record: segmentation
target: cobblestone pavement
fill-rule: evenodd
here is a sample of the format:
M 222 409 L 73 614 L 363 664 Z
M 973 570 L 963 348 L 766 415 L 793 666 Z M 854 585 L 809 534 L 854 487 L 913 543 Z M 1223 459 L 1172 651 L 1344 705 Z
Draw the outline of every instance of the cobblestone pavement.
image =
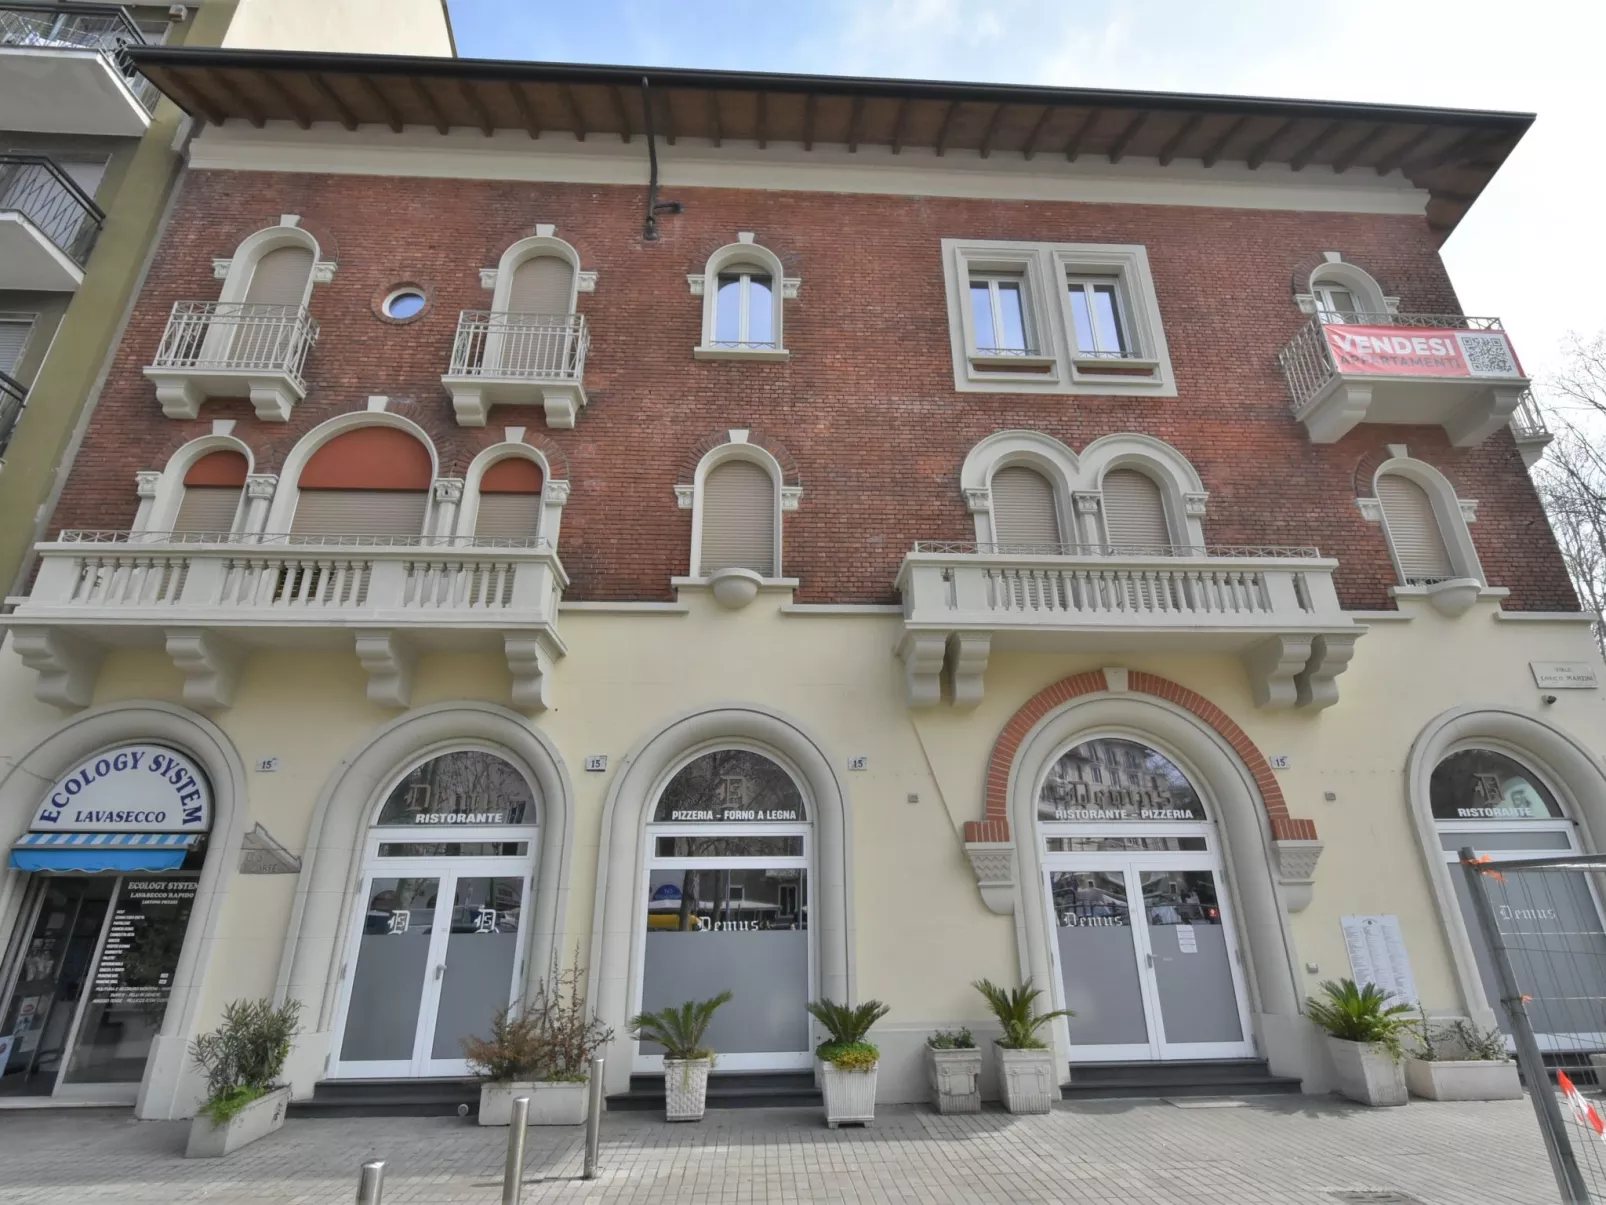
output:
M 827 1131 L 818 1109 L 715 1111 L 699 1124 L 668 1125 L 652 1114 L 612 1114 L 605 1121 L 600 1178 L 581 1181 L 582 1135 L 578 1129 L 530 1129 L 524 1202 L 739 1205 L 803 1201 L 943 1205 L 1039 1202 L 1164 1205 L 1335 1205 L 1342 1190 L 1393 1194 L 1349 1199 L 1429 1205 L 1555 1205 L 1557 1198 L 1529 1102 L 1432 1103 L 1372 1111 L 1327 1098 L 1281 1098 L 1262 1103 L 1112 1102 L 1057 1105 L 1047 1117 L 1011 1117 L 1001 1112 L 945 1117 L 911 1106 L 883 1108 L 872 1128 Z M 498 1203 L 507 1132 L 448 1118 L 290 1120 L 281 1131 L 220 1161 L 181 1158 L 188 1123 L 136 1122 L 120 1110 L 0 1112 L 0 1202 L 228 1203 L 232 1205 L 351 1202 L 361 1161 L 387 1160 L 385 1205 Z

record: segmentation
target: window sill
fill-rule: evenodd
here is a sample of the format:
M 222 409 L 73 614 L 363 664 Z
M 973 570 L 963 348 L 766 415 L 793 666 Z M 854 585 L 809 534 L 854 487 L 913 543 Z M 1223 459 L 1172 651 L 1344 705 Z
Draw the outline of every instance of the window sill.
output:
M 1053 380 L 1058 378 L 1058 361 L 1054 356 L 1032 355 L 1002 355 L 971 352 L 967 357 L 973 376 L 984 376 L 988 379 L 1008 379 L 1020 377 Z
M 788 361 L 791 357 L 791 352 L 783 348 L 762 348 L 758 347 L 734 348 L 700 345 L 693 349 L 694 359 L 700 361 L 730 360 L 735 361 Z
M 1132 383 L 1160 380 L 1160 360 L 1150 358 L 1126 357 L 1093 357 L 1073 355 L 1071 359 L 1073 378 L 1078 381 L 1092 381 L 1115 380 Z

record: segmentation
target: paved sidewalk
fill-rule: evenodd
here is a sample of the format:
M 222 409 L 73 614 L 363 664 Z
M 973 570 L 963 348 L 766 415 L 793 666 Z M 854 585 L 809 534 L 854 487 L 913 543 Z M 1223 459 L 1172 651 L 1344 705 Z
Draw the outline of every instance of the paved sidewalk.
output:
M 531 1129 L 525 1203 L 581 1201 L 614 1205 L 764 1205 L 805 1201 L 942 1205 L 1042 1202 L 1166 1205 L 1335 1205 L 1340 1190 L 1401 1193 L 1349 1199 L 1398 1205 L 1556 1205 L 1557 1198 L 1529 1102 L 1414 1103 L 1402 1109 L 1367 1110 L 1327 1098 L 1278 1098 L 1266 1102 L 1180 1106 L 1158 1101 L 1061 1104 L 1049 1116 L 1014 1118 L 1000 1112 L 949 1118 L 912 1106 L 884 1108 L 873 1128 L 827 1131 L 818 1110 L 716 1111 L 699 1124 L 668 1125 L 652 1114 L 613 1114 L 605 1120 L 601 1178 L 580 1181 L 581 1130 Z M 0 1203 L 89 1202 L 256 1205 L 350 1203 L 362 1160 L 387 1159 L 385 1205 L 498 1203 L 506 1132 L 451 1119 L 290 1120 L 282 1131 L 224 1160 L 182 1160 L 187 1123 L 136 1122 L 118 1110 L 0 1112 Z

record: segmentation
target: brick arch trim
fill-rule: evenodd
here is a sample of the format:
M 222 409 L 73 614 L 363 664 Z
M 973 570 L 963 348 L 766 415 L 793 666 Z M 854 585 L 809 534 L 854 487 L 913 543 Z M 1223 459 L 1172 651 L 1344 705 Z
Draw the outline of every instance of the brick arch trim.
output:
M 799 470 L 795 458 L 785 445 L 762 429 L 751 428 L 746 443 L 770 452 L 782 469 L 782 485 L 795 486 L 801 484 Z M 690 485 L 695 479 L 697 468 L 708 452 L 732 442 L 728 430 L 720 430 L 705 437 L 686 453 L 679 466 L 677 483 Z
M 1001 731 L 990 756 L 986 780 L 984 820 L 965 822 L 965 841 L 985 843 L 1007 842 L 1011 839 L 1008 812 L 1008 785 L 1011 768 L 1025 736 L 1050 712 L 1075 698 L 1112 689 L 1102 668 L 1067 677 L 1039 691 L 1015 713 Z M 1218 732 L 1250 770 L 1269 821 L 1273 840 L 1316 840 L 1315 821 L 1291 817 L 1284 797 L 1265 757 L 1237 723 L 1203 696 L 1168 679 L 1143 671 L 1131 671 L 1127 676 L 1126 693 L 1147 694 L 1181 707 Z

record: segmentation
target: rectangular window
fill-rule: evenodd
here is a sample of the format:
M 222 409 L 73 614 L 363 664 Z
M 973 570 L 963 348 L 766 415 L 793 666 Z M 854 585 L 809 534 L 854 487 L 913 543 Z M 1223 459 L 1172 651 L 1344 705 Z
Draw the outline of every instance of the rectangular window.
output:
M 972 313 L 975 335 L 975 352 L 979 355 L 1033 355 L 1029 328 L 1024 282 L 1019 275 L 972 274 L 970 284 Z
M 1131 353 L 1123 317 L 1118 279 L 1107 277 L 1071 278 L 1067 280 L 1073 320 L 1073 340 L 1077 356 L 1091 357 L 1124 358 Z

